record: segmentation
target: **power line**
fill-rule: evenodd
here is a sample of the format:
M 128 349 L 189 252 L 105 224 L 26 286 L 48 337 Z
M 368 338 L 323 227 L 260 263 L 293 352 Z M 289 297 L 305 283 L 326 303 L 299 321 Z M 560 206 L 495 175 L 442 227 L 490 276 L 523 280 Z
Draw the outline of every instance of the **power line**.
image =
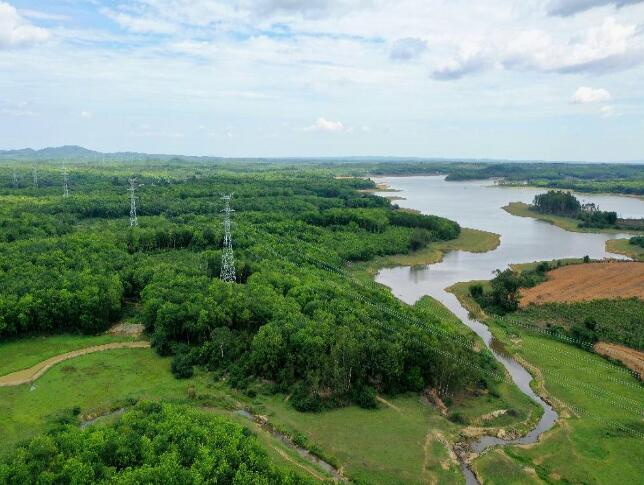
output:
M 66 165 L 63 165 L 63 197 L 65 198 L 69 197 L 68 178 L 68 174 L 67 170 Z
M 235 211 L 230 206 L 230 201 L 232 197 L 232 194 L 227 195 L 223 195 L 222 199 L 226 202 L 223 211 L 224 215 L 224 238 L 221 264 L 220 280 L 228 282 L 235 282 L 236 280 L 234 256 L 232 245 L 231 230 L 231 213 Z

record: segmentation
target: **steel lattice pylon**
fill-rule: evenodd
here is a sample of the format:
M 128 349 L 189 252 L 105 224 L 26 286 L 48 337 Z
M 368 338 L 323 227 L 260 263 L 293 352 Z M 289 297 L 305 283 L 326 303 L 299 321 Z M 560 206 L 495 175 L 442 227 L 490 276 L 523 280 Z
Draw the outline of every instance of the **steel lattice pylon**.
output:
M 231 234 L 231 213 L 235 211 L 230 206 L 230 201 L 232 197 L 232 194 L 228 195 L 225 195 L 221 198 L 226 202 L 223 211 L 224 215 L 224 238 L 221 265 L 220 279 L 223 281 L 232 282 L 236 282 L 235 265 Z
M 136 199 L 135 192 L 137 188 L 137 183 L 136 178 L 130 178 L 129 181 L 130 185 L 129 189 L 130 195 L 130 201 L 131 205 L 130 210 L 130 227 L 138 226 L 138 221 L 136 209 Z
M 63 165 L 63 197 L 65 198 L 69 197 L 68 178 L 68 174 L 67 170 L 66 165 Z

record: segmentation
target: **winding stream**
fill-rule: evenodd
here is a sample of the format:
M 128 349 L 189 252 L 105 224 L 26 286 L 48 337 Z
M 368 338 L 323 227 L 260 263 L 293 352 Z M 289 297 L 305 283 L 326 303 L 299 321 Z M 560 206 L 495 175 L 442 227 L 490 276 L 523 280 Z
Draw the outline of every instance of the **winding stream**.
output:
M 511 440 L 488 436 L 482 437 L 472 445 L 472 451 L 479 453 L 491 446 L 535 443 L 540 435 L 554 425 L 558 416 L 554 409 L 537 395 L 530 386 L 532 378 L 526 369 L 500 349 L 487 326 L 469 317 L 468 312 L 446 288 L 458 282 L 491 278 L 495 269 L 502 269 L 513 263 L 556 259 L 588 255 L 592 258 L 624 258 L 605 251 L 606 240 L 629 235 L 568 232 L 548 223 L 533 219 L 513 216 L 504 211 L 501 207 L 512 201 L 531 202 L 535 195 L 544 191 L 528 187 L 499 187 L 488 181 L 446 182 L 444 176 L 378 177 L 376 183 L 383 183 L 400 192 L 391 194 L 405 198 L 395 202 L 400 206 L 450 218 L 463 226 L 494 232 L 501 236 L 501 243 L 497 249 L 484 253 L 448 252 L 440 263 L 419 267 L 402 266 L 380 270 L 375 280 L 389 287 L 396 296 L 411 305 L 424 295 L 429 295 L 440 301 L 481 338 L 497 360 L 504 366 L 520 390 L 543 408 L 544 413 L 536 426 L 525 436 Z M 575 194 L 581 200 L 598 204 L 602 210 L 615 210 L 620 217 L 644 217 L 644 202 L 636 198 L 599 194 Z M 460 463 L 468 484 L 478 483 L 473 473 L 465 464 Z

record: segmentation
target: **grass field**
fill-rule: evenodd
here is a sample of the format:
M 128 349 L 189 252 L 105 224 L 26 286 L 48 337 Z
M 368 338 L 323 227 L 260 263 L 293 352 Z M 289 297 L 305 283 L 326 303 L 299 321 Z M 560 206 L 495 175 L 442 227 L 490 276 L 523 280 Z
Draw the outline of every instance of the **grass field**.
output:
M 55 336 L 42 336 L 28 337 L 0 343 L 0 376 L 19 370 L 28 368 L 51 357 L 68 352 L 91 346 L 116 342 L 137 340 L 133 337 L 122 337 L 106 335 L 93 336 L 71 335 L 57 335 Z
M 641 246 L 630 244 L 629 239 L 613 239 L 606 241 L 606 250 L 613 253 L 620 254 L 627 256 L 637 261 L 644 261 L 644 250 Z
M 620 233 L 629 232 L 628 230 L 612 228 L 587 228 L 578 226 L 580 221 L 577 219 L 541 213 L 530 209 L 528 204 L 521 202 L 512 202 L 502 208 L 507 212 L 513 215 L 523 217 L 530 217 L 553 224 L 565 230 L 576 232 L 590 232 L 613 233 Z
M 109 410 L 114 402 L 131 398 L 167 399 L 171 400 L 186 399 L 188 382 L 175 380 L 170 371 L 170 359 L 162 359 L 149 349 L 119 349 L 90 354 L 58 364 L 47 372 L 36 382 L 34 391 L 27 385 L 0 388 L 0 433 L 3 449 L 44 430 L 52 419 L 65 410 L 79 406 L 84 414 L 93 411 L 99 413 Z
M 18 443 L 48 429 L 58 417 L 77 406 L 82 416 L 101 415 L 122 405 L 129 399 L 150 399 L 192 404 L 232 418 L 253 428 L 276 462 L 312 476 L 325 476 L 323 471 L 312 465 L 272 436 L 231 411 L 245 406 L 269 417 L 270 423 L 294 436 L 304 439 L 307 449 L 312 447 L 354 480 L 372 483 L 462 483 L 463 479 L 450 448 L 468 426 L 486 426 L 494 433 L 501 428 L 528 426 L 523 421 L 536 419 L 535 406 L 513 386 L 502 384 L 492 393 L 475 396 L 461 395 L 449 400 L 450 412 L 460 414 L 465 424 L 454 424 L 416 394 L 394 397 L 384 396 L 377 410 L 366 410 L 354 406 L 322 413 L 299 413 L 280 395 L 248 397 L 230 388 L 223 382 L 215 382 L 209 374 L 199 372 L 190 380 L 175 380 L 170 371 L 170 359 L 160 357 L 151 349 L 120 349 L 85 355 L 56 365 L 38 380 L 33 391 L 28 385 L 0 388 L 0 453 L 9 451 Z M 33 356 L 46 355 L 95 344 L 105 338 L 63 336 L 17 341 L 5 345 L 16 359 L 23 354 L 22 366 L 31 364 Z M 444 307 L 429 299 L 424 299 L 418 304 L 427 312 L 445 319 L 456 319 Z M 516 416 L 505 416 L 483 421 L 482 416 L 498 409 L 514 409 Z M 6 370 L 12 367 L 8 356 L 3 364 Z M 189 388 L 193 388 L 193 398 L 189 397 Z
M 262 431 L 243 418 L 231 412 L 229 408 L 238 407 L 238 400 L 228 388 L 217 386 L 207 374 L 199 373 L 190 380 L 176 380 L 170 371 L 171 359 L 160 357 L 150 349 L 121 349 L 86 355 L 57 365 L 37 381 L 35 389 L 31 390 L 28 385 L 0 388 L 0 454 L 8 453 L 19 443 L 47 430 L 59 417 L 68 413 L 70 409 L 79 406 L 82 415 L 101 415 L 125 404 L 128 399 L 163 400 L 180 403 L 191 403 L 201 406 L 201 401 L 193 402 L 189 399 L 188 388 L 193 387 L 198 397 L 205 400 L 205 404 L 217 404 L 216 411 L 247 426 L 255 431 L 259 439 L 277 464 L 294 470 L 304 475 L 329 478 L 324 472 L 308 462 L 268 433 Z M 23 348 L 31 350 L 29 343 L 40 349 L 45 344 L 31 338 L 23 343 Z M 45 340 L 54 339 L 50 348 L 61 344 L 62 340 L 55 337 L 49 337 Z M 86 336 L 85 345 L 96 340 Z M 59 348 L 71 348 L 64 345 Z
M 644 474 L 644 449 L 642 442 L 644 431 L 641 414 L 644 403 L 644 392 L 640 384 L 627 370 L 600 357 L 549 337 L 531 333 L 519 326 L 510 324 L 504 319 L 486 318 L 492 331 L 508 350 L 533 366 L 531 370 L 545 386 L 545 391 L 561 416 L 556 426 L 544 435 L 539 443 L 534 445 L 505 447 L 487 452 L 474 462 L 474 468 L 486 484 L 551 483 L 625 484 L 638 483 Z M 481 317 L 481 311 L 466 293 L 467 284 L 460 284 L 454 291 L 465 304 Z
M 284 396 L 277 395 L 257 401 L 256 406 L 258 412 L 267 414 L 272 422 L 293 434 L 300 433 L 305 436 L 307 442 L 322 449 L 334 461 L 340 464 L 351 478 L 361 483 L 399 484 L 406 483 L 448 483 L 439 480 L 449 478 L 449 483 L 463 483 L 458 464 L 449 458 L 449 451 L 446 446 L 433 438 L 436 434 L 446 433 L 453 437 L 457 428 L 440 415 L 435 409 L 421 402 L 418 394 L 387 399 L 391 406 L 383 405 L 374 411 L 351 407 L 315 414 L 297 412 L 284 400 Z

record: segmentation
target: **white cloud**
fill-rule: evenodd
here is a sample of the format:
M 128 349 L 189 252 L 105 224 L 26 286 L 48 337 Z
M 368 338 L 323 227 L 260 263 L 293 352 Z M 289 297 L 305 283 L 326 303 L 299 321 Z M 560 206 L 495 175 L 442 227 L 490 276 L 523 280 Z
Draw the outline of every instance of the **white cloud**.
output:
M 609 5 L 613 5 L 618 8 L 634 4 L 640 3 L 644 0 L 551 0 L 548 6 L 548 14 L 558 16 L 570 16 L 597 7 Z
M 341 121 L 334 121 L 328 120 L 323 117 L 319 117 L 314 124 L 307 129 L 310 130 L 314 130 L 326 132 L 331 133 L 337 133 L 347 131 L 349 131 Z
M 84 119 L 90 119 L 94 116 L 93 115 L 91 112 L 83 110 L 83 111 L 80 112 L 80 117 Z
M 486 41 L 481 41 L 472 49 L 472 39 L 464 40 L 458 54 L 448 58 L 437 65 L 432 74 L 435 79 L 455 79 L 496 66 L 501 66 L 507 70 L 533 70 L 552 73 L 588 73 L 599 74 L 618 71 L 633 67 L 644 62 L 644 37 L 636 24 L 618 22 L 615 18 L 608 17 L 598 26 L 591 27 L 581 33 L 576 33 L 566 38 L 557 38 L 550 33 L 540 29 L 524 30 Z
M 458 55 L 440 63 L 432 72 L 432 78 L 439 80 L 451 80 L 458 79 L 466 75 L 482 71 L 492 66 L 494 63 L 489 54 L 476 47 L 468 46 L 470 47 L 463 47 Z
M 132 15 L 122 12 L 116 11 L 106 8 L 101 10 L 102 13 L 117 23 L 125 29 L 135 33 L 143 33 L 170 34 L 178 31 L 178 27 L 172 23 L 162 19 L 151 17 Z
M 411 37 L 404 38 L 398 39 L 393 43 L 390 53 L 390 58 L 393 60 L 407 61 L 419 57 L 427 48 L 427 42 L 423 39 Z
M 54 21 L 65 21 L 70 20 L 70 17 L 66 15 L 49 13 L 37 10 L 25 9 L 19 9 L 19 14 L 25 17 L 34 19 Z
M 21 16 L 13 6 L 5 2 L 0 2 L 0 49 L 5 49 L 17 47 L 26 47 L 46 41 L 49 36 L 48 30 L 34 26 Z
M 583 104 L 609 101 L 611 99 L 611 95 L 606 89 L 600 88 L 594 88 L 583 86 L 578 88 L 572 96 L 571 101 L 576 104 Z
M 616 111 L 613 105 L 607 105 L 603 106 L 600 110 L 601 115 L 605 118 L 609 118 L 614 116 L 616 115 Z

